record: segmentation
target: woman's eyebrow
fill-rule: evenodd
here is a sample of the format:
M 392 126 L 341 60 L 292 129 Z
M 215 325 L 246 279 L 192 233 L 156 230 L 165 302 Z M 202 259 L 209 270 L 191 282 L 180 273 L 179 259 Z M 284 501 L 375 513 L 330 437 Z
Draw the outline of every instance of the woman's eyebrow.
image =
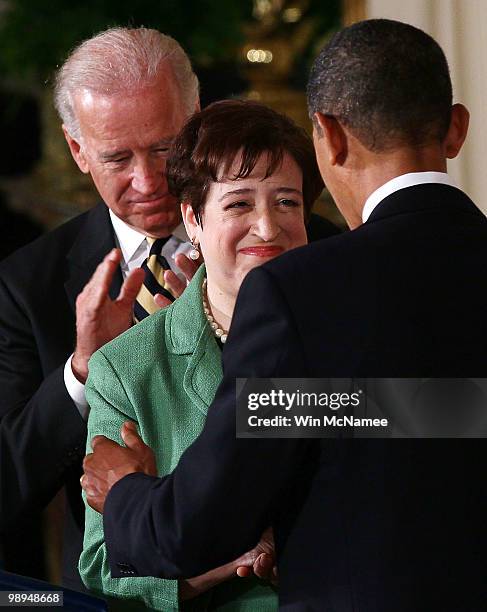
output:
M 220 197 L 218 201 L 220 202 L 224 200 L 226 198 L 230 196 L 237 195 L 244 195 L 252 192 L 256 190 L 255 189 L 247 188 L 239 188 L 241 189 L 237 189 L 229 191 L 224 194 Z
M 278 187 L 273 191 L 277 192 L 293 194 L 292 193 L 302 196 L 302 191 L 294 188 L 287 187 L 281 186 L 283 187 Z
M 241 188 L 233 190 L 227 192 L 220 197 L 218 201 L 220 202 L 228 197 L 236 195 L 244 195 L 255 192 L 255 189 L 249 188 Z M 294 194 L 298 195 L 302 197 L 302 191 L 297 189 L 283 186 L 279 186 L 272 191 L 275 193 L 279 193 Z

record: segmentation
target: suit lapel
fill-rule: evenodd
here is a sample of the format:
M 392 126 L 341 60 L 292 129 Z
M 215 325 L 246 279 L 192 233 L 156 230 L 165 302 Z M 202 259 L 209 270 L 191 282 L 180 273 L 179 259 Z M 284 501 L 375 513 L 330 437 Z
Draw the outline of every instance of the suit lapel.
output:
M 87 213 L 85 222 L 80 231 L 77 238 L 67 256 L 67 266 L 68 270 L 65 288 L 71 308 L 75 311 L 75 304 L 76 298 L 90 279 L 98 265 L 109 251 L 116 246 L 107 206 L 102 202 Z M 122 272 L 118 269 L 112 282 L 109 293 L 112 299 L 116 299 L 122 284 Z

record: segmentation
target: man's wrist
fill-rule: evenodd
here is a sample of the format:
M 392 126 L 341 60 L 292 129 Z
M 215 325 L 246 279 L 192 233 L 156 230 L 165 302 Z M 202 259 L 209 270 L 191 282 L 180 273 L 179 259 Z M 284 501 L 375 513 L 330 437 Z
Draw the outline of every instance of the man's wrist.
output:
M 73 355 L 71 355 L 67 361 L 64 368 L 64 382 L 67 391 L 77 408 L 82 418 L 86 421 L 88 417 L 89 409 L 85 396 L 85 387 L 74 374 L 72 364 Z
M 85 385 L 88 375 L 88 369 L 87 360 L 77 355 L 76 350 L 71 359 L 71 368 L 72 372 L 75 377 L 81 384 Z

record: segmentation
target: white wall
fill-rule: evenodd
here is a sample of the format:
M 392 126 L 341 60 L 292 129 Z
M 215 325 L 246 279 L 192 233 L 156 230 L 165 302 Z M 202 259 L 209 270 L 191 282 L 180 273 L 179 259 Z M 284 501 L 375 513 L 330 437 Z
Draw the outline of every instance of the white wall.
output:
M 462 189 L 464 189 L 482 210 L 487 213 L 487 0 L 365 0 L 366 18 L 386 17 L 410 23 L 426 31 L 436 39 L 445 51 L 450 67 L 454 91 L 454 101 L 464 103 L 471 113 L 469 133 L 462 151 L 458 158 L 449 162 L 449 171 Z

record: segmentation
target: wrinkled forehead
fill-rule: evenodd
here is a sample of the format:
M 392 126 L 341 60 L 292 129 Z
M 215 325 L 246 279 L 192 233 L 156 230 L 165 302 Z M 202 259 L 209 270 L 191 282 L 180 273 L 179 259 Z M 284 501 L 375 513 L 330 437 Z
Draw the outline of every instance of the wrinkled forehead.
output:
M 150 135 L 150 139 L 174 138 L 182 127 L 186 118 L 186 112 L 177 87 L 161 87 L 161 83 L 156 83 L 133 90 L 129 95 L 119 92 L 109 94 L 86 89 L 76 92 L 73 102 L 73 106 L 79 125 L 81 133 L 85 136 L 89 134 L 95 138 L 116 138 L 120 135 L 130 133 L 136 138 L 145 140 L 145 134 Z
M 183 106 L 183 102 L 179 87 L 173 78 L 161 78 L 134 86 L 128 89 L 110 88 L 79 88 L 71 96 L 75 110 L 86 109 L 100 110 L 141 107 L 148 104 L 158 107 L 163 114 L 171 114 L 174 110 Z
M 103 69 L 92 70 L 87 73 L 80 74 L 68 89 L 74 97 L 78 92 L 83 95 L 88 91 L 96 95 L 111 97 L 118 96 L 122 98 L 143 95 L 149 92 L 159 90 L 160 94 L 171 94 L 180 96 L 180 88 L 171 63 L 167 60 L 160 62 L 154 74 L 131 70 L 129 65 L 127 70 L 120 63 L 120 57 L 115 57 L 112 64 L 109 57 L 105 57 Z

